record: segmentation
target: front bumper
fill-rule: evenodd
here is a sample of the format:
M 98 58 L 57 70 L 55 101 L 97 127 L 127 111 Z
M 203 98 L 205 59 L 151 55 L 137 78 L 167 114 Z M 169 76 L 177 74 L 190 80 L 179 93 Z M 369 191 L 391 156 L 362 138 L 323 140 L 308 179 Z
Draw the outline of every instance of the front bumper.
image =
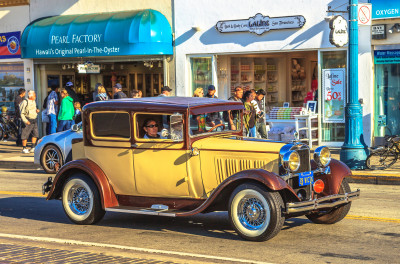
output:
M 312 211 L 322 209 L 327 209 L 336 207 L 341 205 L 346 204 L 354 200 L 359 198 L 360 194 L 360 190 L 358 188 L 357 191 L 347 193 L 343 194 L 338 194 L 326 196 L 321 198 L 308 201 L 290 203 L 286 203 L 286 214 L 300 213 Z

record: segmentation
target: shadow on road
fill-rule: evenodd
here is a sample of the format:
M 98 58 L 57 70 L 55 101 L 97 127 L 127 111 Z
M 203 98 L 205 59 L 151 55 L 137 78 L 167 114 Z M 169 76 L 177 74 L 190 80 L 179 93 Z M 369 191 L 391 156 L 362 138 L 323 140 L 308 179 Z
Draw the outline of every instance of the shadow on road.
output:
M 119 213 L 108 212 L 100 222 L 96 224 L 97 226 L 121 228 L 136 230 L 142 235 L 151 234 L 158 234 L 161 232 L 163 236 L 179 236 L 186 235 L 201 236 L 232 240 L 241 240 L 230 225 L 227 212 L 217 212 L 205 214 L 201 214 L 190 217 L 181 217 L 177 218 Z M 19 219 L 27 219 L 52 223 L 75 225 L 68 219 L 63 210 L 61 202 L 56 200 L 48 201 L 42 198 L 30 197 L 10 197 L 0 199 L 0 217 L 9 217 Z M 309 223 L 307 219 L 294 218 L 286 220 L 282 230 L 286 230 Z

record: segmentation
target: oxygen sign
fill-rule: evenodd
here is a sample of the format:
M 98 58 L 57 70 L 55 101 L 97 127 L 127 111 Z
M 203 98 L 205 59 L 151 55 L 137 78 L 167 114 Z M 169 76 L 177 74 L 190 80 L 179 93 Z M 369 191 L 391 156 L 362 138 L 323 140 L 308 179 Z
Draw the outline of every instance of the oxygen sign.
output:
M 325 69 L 322 71 L 323 77 L 322 82 L 323 114 L 323 122 L 328 123 L 344 123 L 345 119 L 344 109 L 345 107 L 345 78 L 346 68 L 338 68 L 336 69 Z

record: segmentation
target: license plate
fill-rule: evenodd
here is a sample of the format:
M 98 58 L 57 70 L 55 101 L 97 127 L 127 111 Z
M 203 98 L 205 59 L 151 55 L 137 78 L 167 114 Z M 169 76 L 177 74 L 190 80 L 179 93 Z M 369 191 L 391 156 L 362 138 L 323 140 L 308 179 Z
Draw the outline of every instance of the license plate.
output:
M 299 174 L 299 186 L 306 186 L 312 184 L 314 182 L 313 177 L 313 171 L 308 171 L 310 172 L 304 172 Z

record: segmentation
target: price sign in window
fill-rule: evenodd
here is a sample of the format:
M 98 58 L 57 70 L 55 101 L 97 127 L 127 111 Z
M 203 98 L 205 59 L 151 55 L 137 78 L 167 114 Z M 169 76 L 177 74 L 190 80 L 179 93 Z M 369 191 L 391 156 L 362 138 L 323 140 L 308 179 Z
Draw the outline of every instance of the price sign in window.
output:
M 328 123 L 345 123 L 345 115 L 344 111 L 346 99 L 345 101 L 345 68 L 337 68 L 335 69 L 322 69 L 322 93 L 323 105 L 322 109 L 323 115 L 323 122 Z

